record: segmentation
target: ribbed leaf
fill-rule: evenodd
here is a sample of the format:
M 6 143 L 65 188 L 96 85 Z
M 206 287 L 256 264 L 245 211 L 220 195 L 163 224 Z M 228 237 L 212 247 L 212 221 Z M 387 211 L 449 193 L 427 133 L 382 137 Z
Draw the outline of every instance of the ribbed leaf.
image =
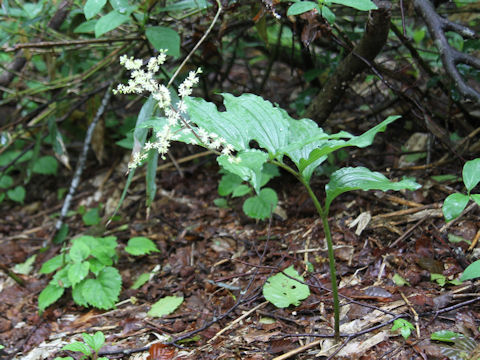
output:
M 404 189 L 413 190 L 419 189 L 420 185 L 412 180 L 408 179 L 397 182 L 392 182 L 382 174 L 378 172 L 373 172 L 366 168 L 362 167 L 347 167 L 336 171 L 332 175 L 329 182 L 326 186 L 326 200 L 325 207 L 328 211 L 330 204 L 337 196 L 345 192 L 355 190 L 380 190 L 384 191 L 391 190 L 400 190 Z

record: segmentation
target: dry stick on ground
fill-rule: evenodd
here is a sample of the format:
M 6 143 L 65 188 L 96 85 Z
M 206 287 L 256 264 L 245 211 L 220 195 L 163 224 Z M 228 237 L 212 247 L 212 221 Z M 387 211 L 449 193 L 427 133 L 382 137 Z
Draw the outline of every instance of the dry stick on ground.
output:
M 313 100 L 306 112 L 305 117 L 313 119 L 319 124 L 325 121 L 338 103 L 340 102 L 347 87 L 357 74 L 367 68 L 367 63 L 361 59 L 366 59 L 369 63 L 377 56 L 385 44 L 387 39 L 390 26 L 390 2 L 384 1 L 380 1 L 378 5 L 378 10 L 374 10 L 370 12 L 364 34 L 361 40 L 352 50 L 340 63 L 332 76 L 328 79 L 320 92 Z
M 451 47 L 445 35 L 445 32 L 452 31 L 460 35 L 464 38 L 473 39 L 478 39 L 478 35 L 468 27 L 454 23 L 438 15 L 432 3 L 428 0 L 413 0 L 413 4 L 416 10 L 425 22 L 436 47 L 440 53 L 441 59 L 447 73 L 453 81 L 455 86 L 464 97 L 480 103 L 480 93 L 471 86 L 467 84 L 460 74 L 456 66 L 460 64 L 468 65 L 476 69 L 480 70 L 480 59 L 468 54 L 459 51 Z
M 74 195 L 79 184 L 80 180 L 85 164 L 88 151 L 92 137 L 94 129 L 100 118 L 104 113 L 110 99 L 112 92 L 112 84 L 110 84 L 107 89 L 100 105 L 94 118 L 88 128 L 84 141 L 82 152 L 78 160 L 77 166 L 67 195 L 64 202 L 59 218 L 56 223 L 55 227 L 55 231 L 54 235 L 62 227 L 64 219 L 70 207 L 72 199 Z

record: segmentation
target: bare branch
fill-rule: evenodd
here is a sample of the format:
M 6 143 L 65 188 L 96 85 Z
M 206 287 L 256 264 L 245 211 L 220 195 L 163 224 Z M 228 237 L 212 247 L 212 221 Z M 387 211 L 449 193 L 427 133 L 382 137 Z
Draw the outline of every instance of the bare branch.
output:
M 413 0 L 415 9 L 425 22 L 437 48 L 439 50 L 442 62 L 446 72 L 453 81 L 455 86 L 464 97 L 480 103 L 480 92 L 467 84 L 460 74 L 457 68 L 457 64 L 466 64 L 476 69 L 480 70 L 480 59 L 474 57 L 456 50 L 449 44 L 445 34 L 446 31 L 453 31 L 465 38 L 479 38 L 477 34 L 469 28 L 459 24 L 454 23 L 438 15 L 432 3 L 428 0 Z

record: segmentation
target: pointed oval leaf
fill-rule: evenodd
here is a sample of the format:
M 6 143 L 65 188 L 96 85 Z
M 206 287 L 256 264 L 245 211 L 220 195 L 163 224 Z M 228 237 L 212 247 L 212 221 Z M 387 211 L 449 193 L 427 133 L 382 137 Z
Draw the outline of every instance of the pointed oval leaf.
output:
M 183 302 L 184 298 L 176 296 L 166 296 L 158 301 L 154 304 L 152 306 L 147 315 L 153 317 L 159 317 L 173 313 Z
M 321 137 L 317 140 L 319 144 L 311 152 L 308 157 L 301 160 L 298 166 L 299 169 L 302 173 L 310 165 L 316 162 L 323 157 L 341 148 L 352 146 L 363 148 L 371 145 L 377 133 L 385 131 L 387 125 L 388 125 L 401 117 L 402 116 L 389 116 L 382 122 L 358 136 L 354 136 L 346 132 L 341 132 L 337 134 L 329 135 L 326 139 Z M 341 140 L 344 138 L 349 140 Z
M 52 272 L 60 268 L 64 263 L 64 255 L 58 255 L 54 257 L 43 263 L 41 268 L 40 271 L 41 274 L 47 274 Z
M 106 0 L 87 0 L 84 7 L 84 13 L 87 20 L 91 19 L 93 17 L 99 13 L 107 2 Z
M 477 260 L 468 266 L 463 273 L 460 278 L 460 281 L 465 281 L 473 279 L 478 278 L 480 277 L 480 260 Z
M 472 160 L 465 163 L 462 174 L 463 176 L 463 181 L 469 193 L 473 188 L 475 188 L 480 181 L 480 158 L 479 158 Z
M 377 9 L 377 6 L 370 0 L 330 0 L 330 2 L 343 5 L 345 6 L 354 8 L 361 11 L 366 11 L 373 10 Z
M 364 167 L 347 167 L 338 170 L 332 174 L 329 182 L 326 186 L 326 203 L 325 205 L 327 212 L 331 202 L 339 195 L 345 192 L 355 190 L 380 190 L 384 191 L 391 190 L 401 190 L 403 189 L 414 190 L 418 189 L 421 185 L 410 179 L 407 179 L 396 182 L 392 182 L 382 174 L 378 172 L 374 172 Z
M 319 5 L 314 2 L 308 1 L 304 1 L 300 2 L 297 2 L 293 4 L 288 8 L 287 12 L 287 16 L 293 16 L 301 14 L 309 11 L 313 9 L 319 7 L 317 6 Z
M 270 302 L 279 308 L 284 308 L 293 305 L 298 306 L 300 302 L 310 295 L 310 291 L 307 285 L 303 284 L 304 278 L 295 270 L 293 266 L 291 266 L 283 271 L 290 277 L 285 276 L 282 272 L 268 278 L 267 281 L 263 287 L 263 297 Z M 293 280 L 295 279 L 300 281 Z
M 115 10 L 114 10 L 103 16 L 99 19 L 95 25 L 95 37 L 97 38 L 106 33 L 113 30 L 124 23 L 130 21 L 130 18 L 129 14 L 122 14 Z
M 153 27 L 148 27 L 145 32 L 146 37 L 155 49 L 159 51 L 162 50 L 167 50 L 167 54 L 177 59 L 180 55 L 180 37 L 178 33 L 174 30 L 170 28 L 161 26 L 155 26 Z
M 39 311 L 42 312 L 50 305 L 57 301 L 63 294 L 65 289 L 62 287 L 53 284 L 49 284 L 48 286 L 43 289 L 39 295 L 38 299 L 38 303 Z
M 471 200 L 475 201 L 480 207 L 480 194 L 473 194 L 469 196 L 473 199 Z
M 469 200 L 468 196 L 459 193 L 455 193 L 450 195 L 446 198 L 442 207 L 442 210 L 446 221 L 448 222 L 456 218 L 460 215 L 467 205 Z
M 153 241 L 145 237 L 134 237 L 129 240 L 127 246 L 125 247 L 125 251 L 132 255 L 145 255 L 151 252 L 160 252 Z

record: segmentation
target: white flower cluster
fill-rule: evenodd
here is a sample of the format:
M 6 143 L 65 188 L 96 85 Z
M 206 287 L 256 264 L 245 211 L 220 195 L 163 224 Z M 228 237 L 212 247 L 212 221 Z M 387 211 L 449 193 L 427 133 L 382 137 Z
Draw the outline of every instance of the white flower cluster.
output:
M 127 94 L 140 94 L 146 92 L 150 93 L 157 102 L 159 107 L 164 113 L 167 121 L 161 130 L 156 132 L 153 141 L 148 141 L 144 146 L 143 150 L 133 154 L 133 158 L 129 164 L 129 168 L 134 168 L 147 158 L 149 150 L 156 149 L 164 159 L 168 151 L 171 141 L 175 140 L 178 127 L 192 131 L 201 144 L 209 149 L 216 150 L 229 157 L 230 161 L 236 161 L 232 154 L 234 148 L 218 135 L 214 133 L 210 133 L 203 129 L 198 127 L 193 127 L 182 115 L 187 112 L 187 107 L 184 99 L 192 94 L 192 89 L 199 81 L 198 76 L 201 72 L 201 68 L 194 71 L 190 71 L 187 77 L 180 85 L 178 89 L 178 94 L 180 99 L 176 104 L 172 104 L 171 94 L 166 86 L 157 82 L 155 76 L 166 59 L 166 50 L 162 50 L 157 57 L 152 57 L 144 67 L 142 60 L 124 55 L 120 57 L 120 64 L 124 66 L 127 70 L 131 70 L 130 80 L 127 85 L 121 84 L 114 90 L 114 94 L 120 93 Z

